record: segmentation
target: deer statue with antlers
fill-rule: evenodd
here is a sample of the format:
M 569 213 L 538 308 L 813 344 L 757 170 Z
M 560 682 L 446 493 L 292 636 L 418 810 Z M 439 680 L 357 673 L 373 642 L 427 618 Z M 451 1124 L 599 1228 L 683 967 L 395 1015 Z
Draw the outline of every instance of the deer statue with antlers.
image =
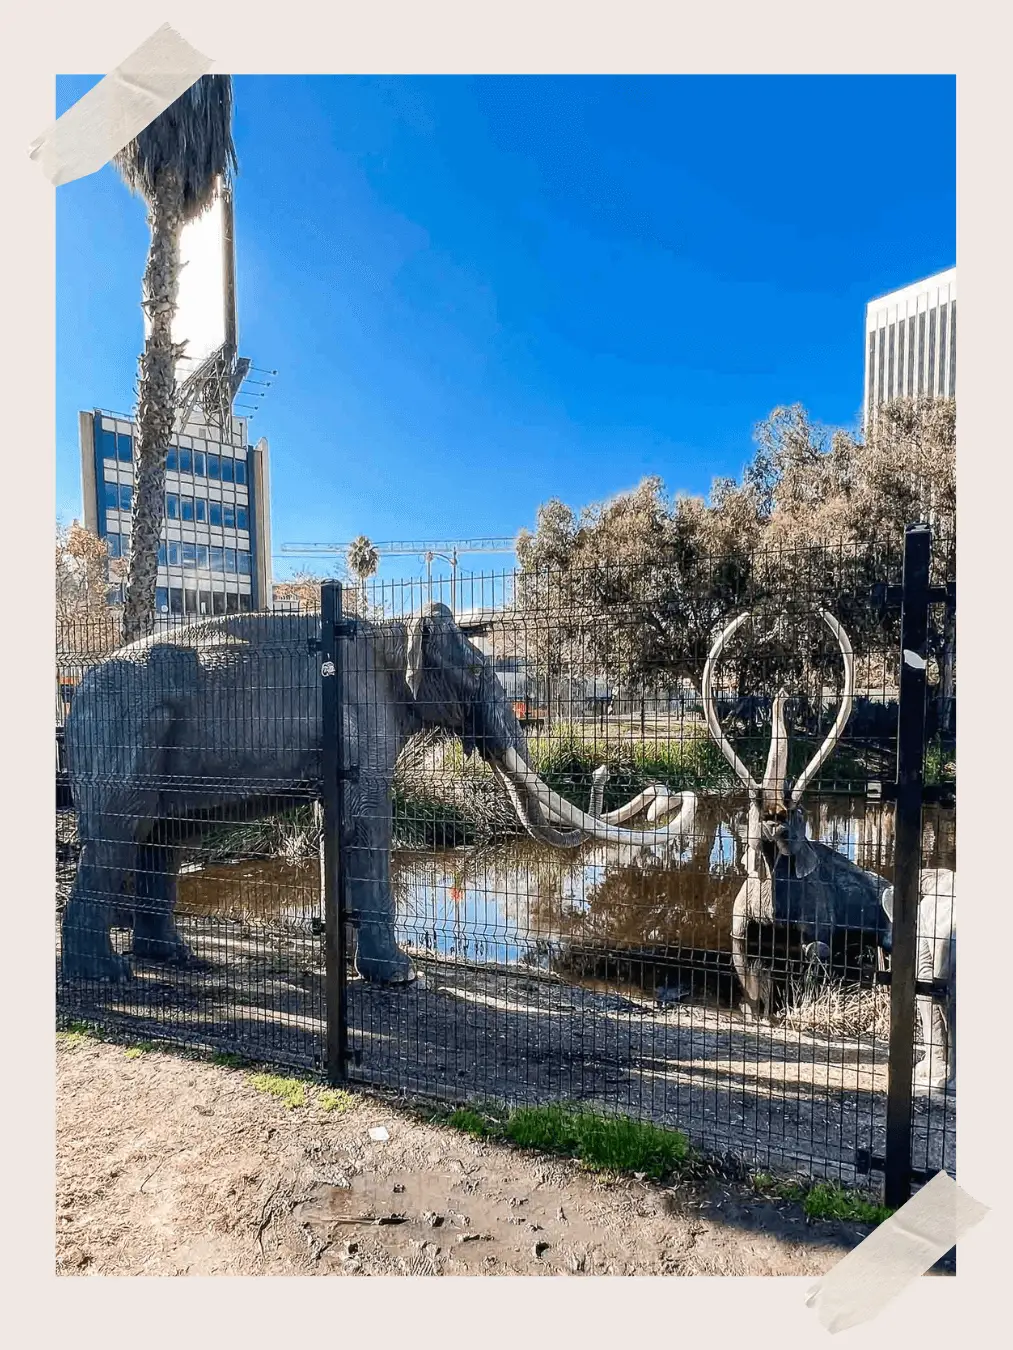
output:
M 840 622 L 826 610 L 819 613 L 838 641 L 844 662 L 844 688 L 834 725 L 813 758 L 793 783 L 788 778 L 788 736 L 785 724 L 786 694 L 782 689 L 773 700 L 771 711 L 771 742 L 762 782 L 757 783 L 723 732 L 717 712 L 713 688 L 715 666 L 726 644 L 750 617 L 748 610 L 729 623 L 717 638 L 707 658 L 702 683 L 702 697 L 708 729 L 748 794 L 749 808 L 744 861 L 746 876 L 734 901 L 731 936 L 733 965 L 742 987 L 745 1009 L 756 1019 L 772 1012 L 772 974 L 758 962 L 747 960 L 746 940 L 749 924 L 793 926 L 800 930 L 804 952 L 811 961 L 826 964 L 830 959 L 835 935 L 842 930 L 861 933 L 883 951 L 889 950 L 890 921 L 880 900 L 889 882 L 862 869 L 834 849 L 807 837 L 805 819 L 800 803 L 803 794 L 834 749 L 848 722 L 853 702 L 854 658 L 850 641 Z

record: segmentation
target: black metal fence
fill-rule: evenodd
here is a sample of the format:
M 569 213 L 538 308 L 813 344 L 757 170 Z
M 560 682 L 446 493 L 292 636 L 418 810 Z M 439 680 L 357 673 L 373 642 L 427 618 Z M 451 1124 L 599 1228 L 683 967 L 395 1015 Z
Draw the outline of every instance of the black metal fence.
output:
M 108 653 L 87 617 L 61 625 L 58 679 L 57 827 L 59 1011 L 179 1042 L 312 1069 L 331 1077 L 454 1102 L 577 1103 L 682 1129 L 697 1145 L 760 1165 L 844 1179 L 884 1169 L 888 1202 L 954 1159 L 952 894 L 955 874 L 953 568 L 950 546 L 913 527 L 904 540 L 765 552 L 746 559 L 605 560 L 598 567 L 456 579 L 454 615 L 438 587 L 373 585 L 366 598 L 325 582 L 320 613 L 230 615 L 160 632 L 147 646 Z

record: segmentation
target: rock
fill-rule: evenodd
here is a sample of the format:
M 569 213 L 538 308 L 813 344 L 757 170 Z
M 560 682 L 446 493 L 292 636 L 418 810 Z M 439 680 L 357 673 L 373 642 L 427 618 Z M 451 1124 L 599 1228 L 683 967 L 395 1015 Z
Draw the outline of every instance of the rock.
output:
M 532 1248 L 532 1253 L 535 1258 L 541 1260 L 543 1252 L 549 1249 L 550 1244 L 544 1241 L 537 1241 Z
M 677 981 L 674 985 L 667 985 L 658 986 L 655 990 L 655 1002 L 658 1007 L 665 1007 L 672 1006 L 688 998 L 691 991 Z
M 402 1213 L 393 1213 L 385 1215 L 377 1216 L 374 1221 L 375 1225 L 379 1226 L 388 1225 L 398 1225 L 406 1222 L 406 1216 Z
M 383 1126 L 378 1126 L 369 1128 L 369 1135 L 370 1139 L 376 1142 L 386 1142 L 389 1138 L 388 1130 Z
M 566 1222 L 566 1216 L 562 1207 L 558 1207 L 556 1217 L 559 1222 Z
M 430 1226 L 435 1228 L 441 1226 L 444 1222 L 444 1216 L 434 1212 L 424 1212 L 422 1216 L 423 1220 Z

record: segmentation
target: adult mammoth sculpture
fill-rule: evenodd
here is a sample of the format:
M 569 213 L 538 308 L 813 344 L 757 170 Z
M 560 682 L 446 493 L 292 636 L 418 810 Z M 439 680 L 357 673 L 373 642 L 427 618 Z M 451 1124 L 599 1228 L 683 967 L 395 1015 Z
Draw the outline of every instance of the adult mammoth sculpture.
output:
M 717 638 L 708 657 L 702 679 L 702 697 L 709 730 L 747 792 L 749 804 L 745 860 L 746 878 L 734 900 L 731 938 L 733 966 L 741 984 L 746 1007 L 755 1018 L 771 1011 L 772 991 L 770 974 L 757 962 L 747 960 L 746 941 L 748 923 L 794 925 L 800 928 L 804 950 L 811 960 L 825 963 L 830 957 L 834 936 L 840 930 L 858 931 L 888 951 L 891 924 L 880 900 L 888 885 L 885 879 L 860 868 L 836 850 L 807 837 L 804 815 L 800 806 L 802 795 L 839 741 L 851 712 L 854 682 L 854 661 L 850 641 L 840 623 L 825 610 L 820 614 L 839 642 L 844 664 L 844 689 L 835 722 L 821 746 L 794 784 L 788 780 L 788 737 L 783 713 L 788 696 L 781 690 L 773 701 L 771 742 L 763 780 L 757 783 L 722 731 L 714 702 L 713 681 L 715 666 L 726 643 L 750 617 L 748 611 L 734 619 Z
M 956 1063 L 956 972 L 955 873 L 947 869 L 922 869 L 919 878 L 919 901 L 916 930 L 917 952 L 917 980 L 925 982 L 934 982 L 945 987 L 946 1013 L 930 995 L 918 994 L 916 1002 L 925 1054 L 915 1069 L 915 1089 L 951 1090 L 955 1085 Z M 892 921 L 894 888 L 889 887 L 882 896 L 883 909 Z
M 241 614 L 215 618 L 131 644 L 89 671 L 79 686 L 66 729 L 66 755 L 81 847 L 78 875 L 63 920 L 62 965 L 66 977 L 120 980 L 130 975 L 130 962 L 111 947 L 110 928 L 132 927 L 134 957 L 184 964 L 193 960 L 174 923 L 176 881 L 182 850 L 215 823 L 272 814 L 311 793 L 320 781 L 322 762 L 321 681 L 315 618 L 291 614 Z M 476 751 L 492 766 L 528 833 L 556 847 L 575 847 L 587 836 L 633 845 L 654 843 L 678 832 L 678 822 L 655 830 L 635 831 L 593 819 L 551 790 L 529 766 L 524 735 L 489 661 L 475 648 L 445 605 L 434 604 L 412 620 L 380 624 L 358 622 L 347 643 L 342 720 L 345 763 L 358 771 L 356 781 L 342 785 L 351 838 L 346 842 L 347 906 L 357 925 L 357 969 L 368 980 L 396 983 L 413 979 L 411 963 L 395 942 L 396 911 L 390 885 L 391 781 L 399 751 L 415 732 L 434 726 L 459 735 L 468 754 Z

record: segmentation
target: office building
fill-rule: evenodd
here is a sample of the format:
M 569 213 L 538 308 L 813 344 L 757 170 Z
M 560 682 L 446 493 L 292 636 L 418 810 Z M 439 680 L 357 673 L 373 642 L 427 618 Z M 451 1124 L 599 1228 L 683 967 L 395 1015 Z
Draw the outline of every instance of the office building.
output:
M 199 406 L 173 441 L 168 452 L 165 487 L 166 505 L 156 591 L 156 613 L 160 617 L 208 615 L 271 607 L 271 594 L 268 442 L 263 438 L 251 446 L 245 417 L 227 417 L 221 426 L 209 423 Z M 112 561 L 129 553 L 133 489 L 133 439 L 137 430 L 130 418 L 96 409 L 79 415 L 85 527 L 106 540 Z
M 866 345 L 864 414 L 867 424 L 874 420 L 877 408 L 896 397 L 923 398 L 956 397 L 956 267 L 868 302 L 866 309 Z
M 156 591 L 156 616 L 168 621 L 272 607 L 268 445 L 265 438 L 250 445 L 247 417 L 235 415 L 234 404 L 250 368 L 250 360 L 238 356 L 234 207 L 231 187 L 224 185 L 205 214 L 187 224 L 182 233 L 179 291 L 172 335 L 182 352 L 177 365 L 177 421 L 166 462 L 165 509 Z M 79 413 L 84 526 L 108 541 L 111 581 L 116 582 L 116 561 L 129 554 L 134 486 L 133 446 L 137 428 L 129 416 L 98 409 Z M 116 600 L 121 583 L 112 585 L 111 598 Z

